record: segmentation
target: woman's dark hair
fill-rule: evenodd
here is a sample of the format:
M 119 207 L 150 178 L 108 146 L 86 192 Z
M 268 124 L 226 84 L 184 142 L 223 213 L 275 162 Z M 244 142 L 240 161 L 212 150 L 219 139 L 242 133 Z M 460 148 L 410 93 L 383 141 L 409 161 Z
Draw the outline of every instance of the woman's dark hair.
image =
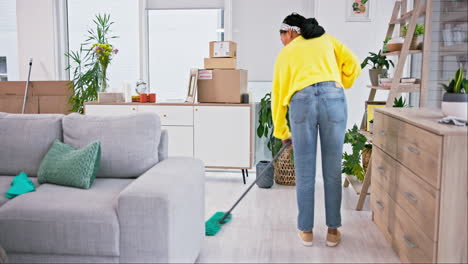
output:
M 309 39 L 318 37 L 322 36 L 325 32 L 324 28 L 318 24 L 318 21 L 314 18 L 310 18 L 306 19 L 305 17 L 301 15 L 296 13 L 289 14 L 282 22 L 291 26 L 296 26 L 300 28 L 301 30 L 301 34 L 305 39 Z

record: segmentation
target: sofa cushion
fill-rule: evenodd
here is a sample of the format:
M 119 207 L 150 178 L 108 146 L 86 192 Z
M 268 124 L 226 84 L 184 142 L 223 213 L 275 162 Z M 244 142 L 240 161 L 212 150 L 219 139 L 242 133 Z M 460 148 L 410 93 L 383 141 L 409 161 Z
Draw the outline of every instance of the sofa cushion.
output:
M 152 167 L 158 162 L 158 149 L 161 133 L 160 120 L 158 115 L 154 113 L 138 113 L 129 115 L 117 116 L 90 116 L 75 114 L 71 114 L 63 118 L 63 123 L 64 143 L 68 144 L 76 148 L 81 148 L 96 140 L 101 142 L 101 162 L 97 177 L 126 178 L 139 176 Z
M 37 171 L 43 158 L 50 148 L 55 139 L 62 140 L 62 121 L 63 115 L 51 114 L 36 115 L 32 114 L 2 114 L 0 117 L 0 175 L 16 175 L 23 171 L 30 176 L 37 176 Z
M 11 186 L 11 184 L 15 176 L 4 176 L 0 175 L 0 207 L 9 200 L 5 196 L 6 193 Z M 36 177 L 30 177 L 31 181 L 34 183 L 36 190 L 38 187 L 38 182 Z
M 119 256 L 119 225 L 116 210 L 117 195 L 133 180 L 127 179 L 96 179 L 91 189 L 86 190 L 49 184 L 40 185 L 36 192 L 26 194 L 15 198 L 0 207 L 0 243 L 7 252 L 42 254 L 61 254 L 99 256 Z
M 39 183 L 50 183 L 78 188 L 89 189 L 93 183 L 99 167 L 101 155 L 100 142 L 94 142 L 81 149 L 76 149 L 71 146 L 56 140 L 42 162 L 38 172 L 38 179 Z

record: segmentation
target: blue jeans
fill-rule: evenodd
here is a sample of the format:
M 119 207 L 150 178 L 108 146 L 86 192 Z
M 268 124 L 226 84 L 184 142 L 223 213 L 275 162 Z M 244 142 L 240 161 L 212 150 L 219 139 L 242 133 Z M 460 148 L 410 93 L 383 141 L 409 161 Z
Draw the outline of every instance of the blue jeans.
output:
M 341 164 L 344 138 L 347 120 L 347 105 L 343 89 L 335 87 L 335 82 L 322 82 L 307 87 L 295 93 L 291 99 L 289 111 L 295 162 L 297 201 L 299 211 L 298 220 L 298 229 L 304 231 L 312 231 L 314 224 L 314 206 L 316 163 L 317 134 L 320 133 L 322 160 L 322 166 L 325 195 L 326 223 L 329 228 L 337 228 L 341 226 L 341 201 L 342 197 L 341 180 Z

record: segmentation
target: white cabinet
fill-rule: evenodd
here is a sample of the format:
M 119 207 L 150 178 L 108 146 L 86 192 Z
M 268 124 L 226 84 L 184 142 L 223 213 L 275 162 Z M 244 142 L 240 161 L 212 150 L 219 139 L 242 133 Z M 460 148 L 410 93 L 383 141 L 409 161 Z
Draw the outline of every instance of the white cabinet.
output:
M 194 144 L 195 156 L 203 161 L 207 167 L 217 167 L 221 165 L 226 168 L 250 168 L 252 151 L 251 148 L 251 108 L 240 106 L 196 106 L 194 110 Z
M 120 115 L 141 112 L 154 112 L 160 116 L 162 128 L 168 131 L 169 141 L 169 156 L 193 156 L 203 161 L 206 167 L 219 168 L 248 169 L 252 167 L 252 128 L 251 105 L 243 105 L 188 104 L 180 105 L 146 104 L 112 104 L 86 103 L 84 112 L 89 115 Z
M 135 105 L 85 105 L 85 113 L 89 115 L 119 115 L 135 113 L 137 112 L 137 106 Z
M 168 130 L 169 144 L 168 148 L 170 156 L 193 156 L 194 154 L 193 130 L 193 127 L 177 126 L 163 126 L 163 129 Z

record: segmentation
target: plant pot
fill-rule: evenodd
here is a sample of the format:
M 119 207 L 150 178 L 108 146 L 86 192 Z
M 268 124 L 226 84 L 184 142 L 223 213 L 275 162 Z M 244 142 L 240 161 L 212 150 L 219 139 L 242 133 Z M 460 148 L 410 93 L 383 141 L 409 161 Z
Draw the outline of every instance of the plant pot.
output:
M 259 178 L 256 183 L 258 187 L 263 188 L 270 188 L 273 186 L 274 180 L 273 182 L 274 176 L 274 170 L 273 166 L 267 167 L 270 165 L 270 161 L 261 161 L 257 163 L 256 168 L 256 174 L 258 178 L 263 171 L 263 170 L 267 169 L 267 170 L 260 180 Z
M 419 41 L 418 43 L 418 38 L 417 36 L 413 36 L 410 46 L 410 50 L 416 50 L 418 49 Z
M 379 74 L 386 76 L 387 74 L 387 69 L 370 69 L 369 72 L 370 79 L 372 87 L 373 86 L 378 86 L 378 78 Z
M 373 134 L 373 130 L 374 124 L 373 123 L 369 123 L 369 131 L 372 135 Z
M 442 106 L 441 104 L 442 111 L 445 116 L 453 116 L 464 120 L 468 120 L 468 94 L 464 93 L 465 94 L 459 93 L 460 94 L 454 93 L 445 93 L 442 100 Z
M 390 52 L 401 51 L 403 44 L 404 43 L 390 43 L 388 44 L 387 45 L 388 51 Z

